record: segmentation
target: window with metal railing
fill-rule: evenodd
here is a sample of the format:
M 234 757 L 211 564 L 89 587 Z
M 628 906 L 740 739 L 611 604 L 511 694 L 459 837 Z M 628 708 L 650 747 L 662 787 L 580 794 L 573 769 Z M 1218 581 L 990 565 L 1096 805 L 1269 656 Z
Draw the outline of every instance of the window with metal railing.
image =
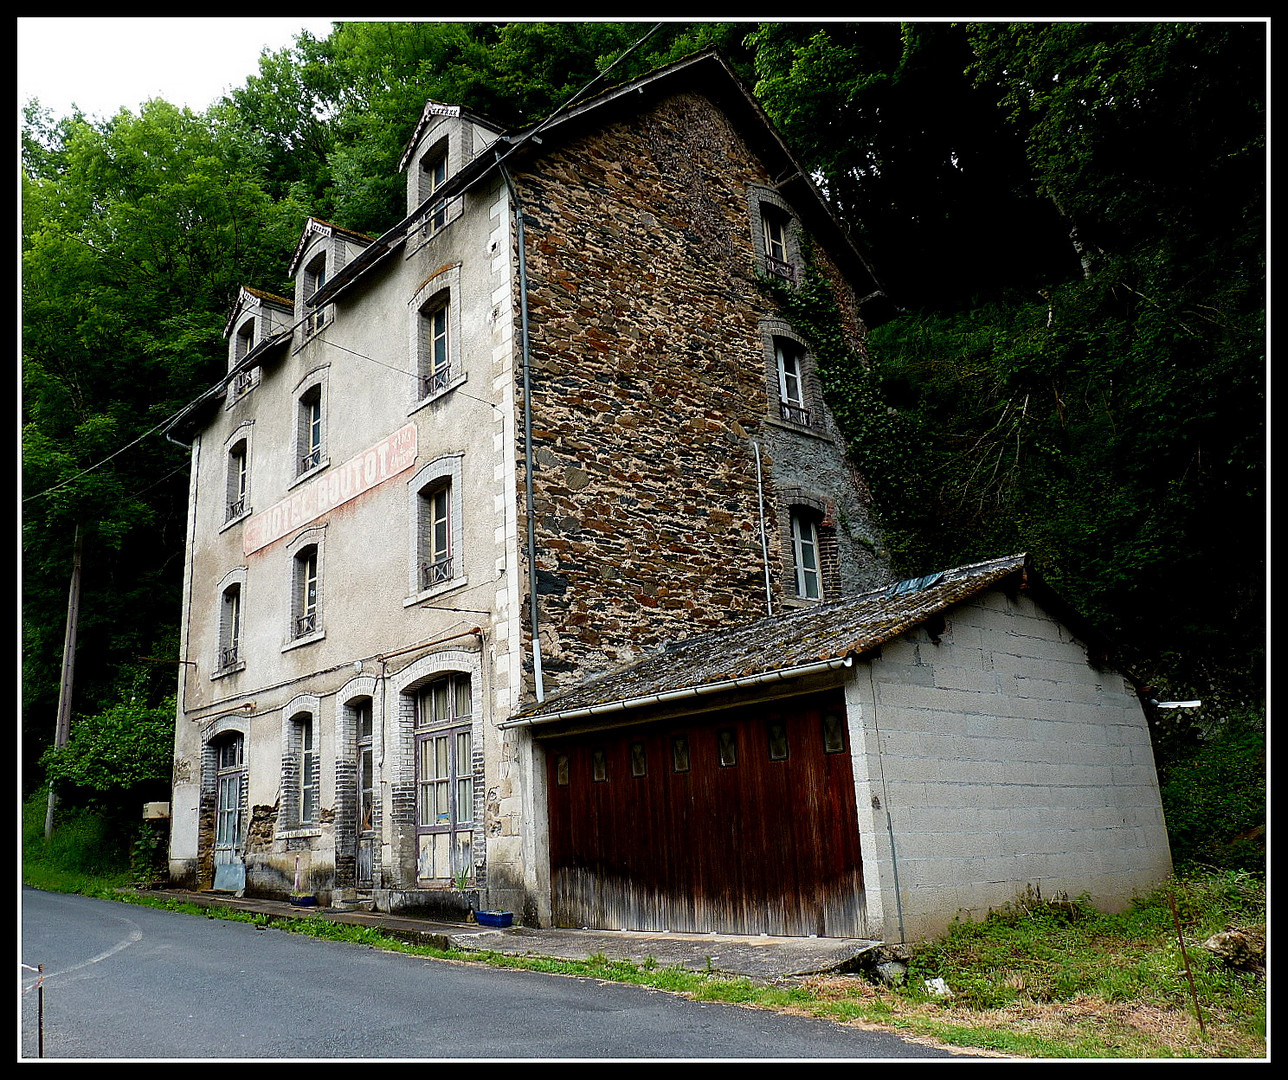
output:
M 242 605 L 241 583 L 234 583 L 225 589 L 221 598 L 220 625 L 219 665 L 221 671 L 231 668 L 241 661 Z
M 318 550 L 315 544 L 300 550 L 294 557 L 292 615 L 292 636 L 297 638 L 315 633 L 319 628 L 319 603 Z
M 419 519 L 419 541 L 420 585 L 422 590 L 428 590 L 453 578 L 453 563 L 451 545 L 451 482 L 442 482 L 421 491 L 418 499 Z
M 806 427 L 811 426 L 811 412 L 807 405 L 801 351 L 794 343 L 777 337 L 774 344 L 779 394 L 780 416 L 784 421 Z
M 304 302 L 310 305 L 314 296 L 325 285 L 327 278 L 327 254 L 321 251 L 305 268 L 302 281 Z M 327 322 L 327 307 L 315 308 L 310 307 L 304 317 L 304 332 L 306 337 L 317 333 Z
M 323 419 L 321 385 L 314 385 L 302 395 L 299 401 L 298 430 L 298 445 L 299 449 L 297 475 L 303 474 L 319 466 L 322 461 Z
M 446 388 L 451 378 L 451 342 L 450 307 L 446 296 L 437 299 L 420 312 L 419 365 L 422 397 L 428 397 Z
M 249 475 L 248 470 L 248 446 L 246 440 L 241 439 L 231 447 L 228 454 L 226 496 L 226 510 L 225 521 L 230 522 L 246 513 Z
M 763 202 L 760 207 L 762 231 L 764 266 L 767 273 L 793 283 L 797 280 L 796 269 L 790 259 L 787 238 L 789 218 L 780 209 Z

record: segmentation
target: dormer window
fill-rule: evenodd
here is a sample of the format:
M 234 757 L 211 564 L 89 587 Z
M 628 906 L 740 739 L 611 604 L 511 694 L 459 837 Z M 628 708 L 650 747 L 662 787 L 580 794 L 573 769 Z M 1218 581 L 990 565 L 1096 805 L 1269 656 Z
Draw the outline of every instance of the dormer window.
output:
M 447 148 L 444 146 L 437 151 L 426 155 L 421 162 L 420 185 L 420 194 L 422 201 L 430 200 L 446 181 L 448 175 Z M 439 203 L 426 220 L 425 227 L 427 233 L 435 233 L 447 224 L 447 210 L 446 203 Z
M 325 253 L 319 255 L 306 267 L 304 281 L 306 299 L 310 299 L 322 288 L 326 280 L 326 260 Z
M 240 361 L 250 352 L 254 344 L 254 319 L 248 319 L 237 329 L 234 354 L 235 361 Z
M 318 254 L 305 268 L 303 280 L 304 297 L 307 304 L 325 284 L 327 276 L 326 253 Z M 310 311 L 306 317 L 305 327 L 306 333 L 311 335 L 322 329 L 326 322 L 326 307 Z
M 233 340 L 232 361 L 234 367 L 238 364 L 253 350 L 255 342 L 255 319 L 252 317 L 245 320 L 236 330 Z M 232 384 L 232 393 L 234 398 L 240 397 L 255 386 L 255 369 L 251 368 L 236 372 Z
M 258 363 L 251 364 L 251 357 L 266 358 L 273 345 L 280 341 L 297 316 L 295 301 L 291 299 L 243 286 L 239 290 L 224 332 L 227 343 L 227 362 L 228 380 L 225 407 L 230 409 L 246 394 L 260 384 L 263 370 Z M 297 269 L 293 267 L 291 273 L 298 276 Z

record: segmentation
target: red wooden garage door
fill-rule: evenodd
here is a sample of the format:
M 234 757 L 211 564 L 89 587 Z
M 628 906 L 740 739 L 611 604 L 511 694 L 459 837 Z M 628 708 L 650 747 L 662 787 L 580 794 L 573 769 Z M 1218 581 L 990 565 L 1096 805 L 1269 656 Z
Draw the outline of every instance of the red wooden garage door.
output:
M 862 937 L 862 874 L 855 799 L 843 705 L 839 696 L 816 696 L 651 726 L 554 739 L 547 746 L 553 912 L 556 925 L 705 932 Z

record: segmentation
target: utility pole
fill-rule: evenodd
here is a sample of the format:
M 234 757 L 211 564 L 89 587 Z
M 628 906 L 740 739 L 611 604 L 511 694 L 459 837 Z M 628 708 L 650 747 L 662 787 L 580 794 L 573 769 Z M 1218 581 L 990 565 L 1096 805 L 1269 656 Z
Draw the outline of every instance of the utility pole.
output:
M 74 543 L 73 566 L 69 594 L 54 745 L 61 748 L 69 739 L 74 667 L 81 582 L 82 546 L 81 528 L 78 522 L 75 530 Z M 54 785 L 52 780 L 49 787 L 45 828 L 45 838 L 47 843 L 52 835 L 54 812 L 57 801 Z

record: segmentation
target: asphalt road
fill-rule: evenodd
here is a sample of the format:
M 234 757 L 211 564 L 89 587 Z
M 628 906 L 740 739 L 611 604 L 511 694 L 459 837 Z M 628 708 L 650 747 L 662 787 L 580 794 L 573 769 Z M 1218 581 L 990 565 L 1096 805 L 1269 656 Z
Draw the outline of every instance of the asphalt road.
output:
M 23 888 L 21 963 L 43 966 L 44 1052 L 49 1059 L 330 1059 L 345 1058 L 481 1060 L 528 1059 L 870 1059 L 945 1058 L 953 1055 L 887 1034 L 734 1006 L 699 1003 L 666 993 L 632 986 L 409 956 L 221 920 Z M 37 1057 L 37 975 L 23 967 L 21 1056 Z

